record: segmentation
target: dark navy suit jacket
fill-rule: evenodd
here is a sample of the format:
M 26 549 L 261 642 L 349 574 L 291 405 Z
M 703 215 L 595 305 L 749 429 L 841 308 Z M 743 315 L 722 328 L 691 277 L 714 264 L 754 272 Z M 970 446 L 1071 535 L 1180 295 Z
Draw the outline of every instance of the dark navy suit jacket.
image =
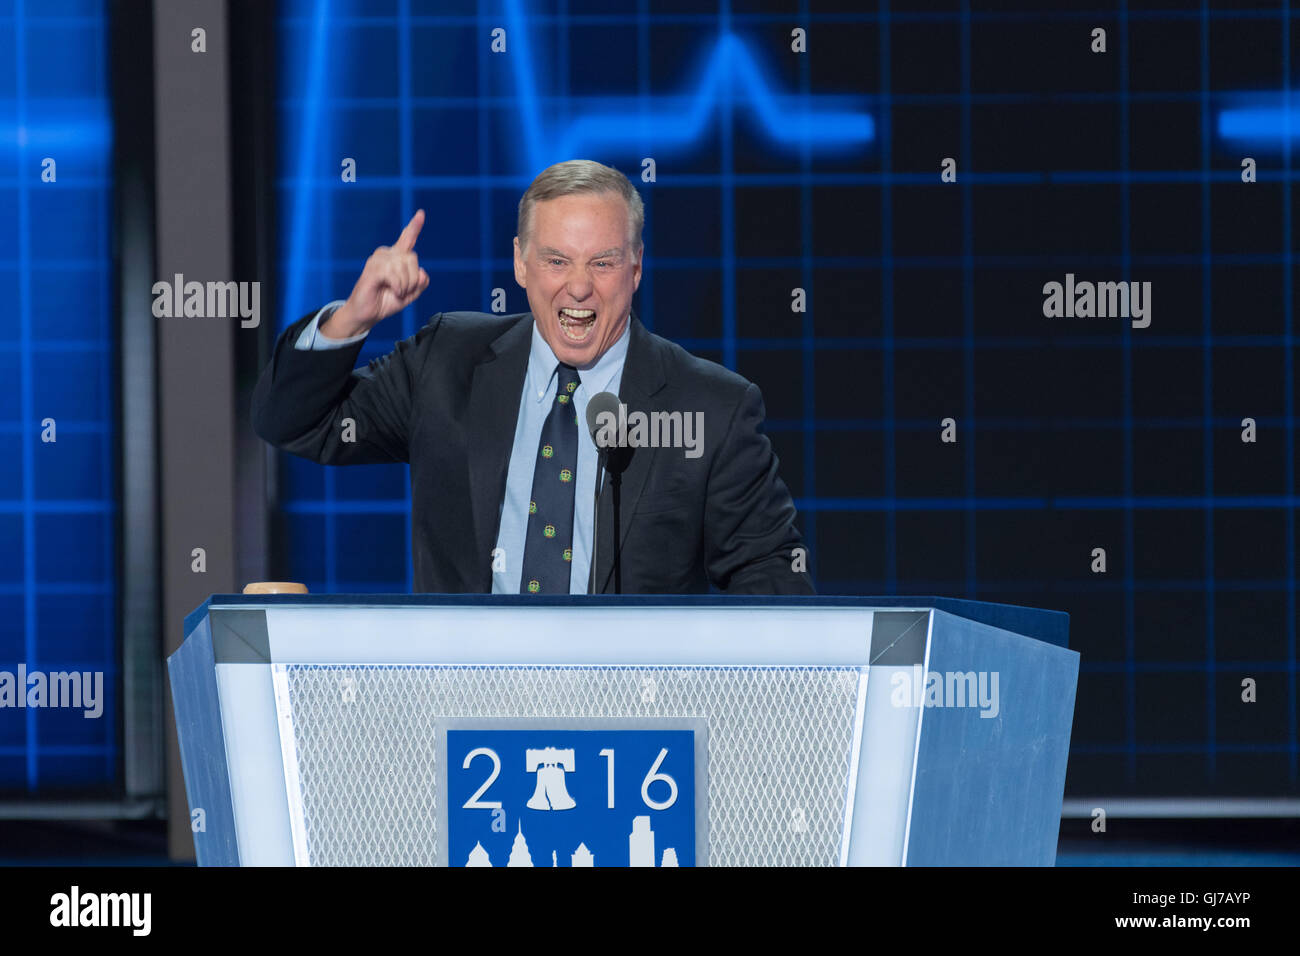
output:
M 353 369 L 363 343 L 330 350 L 299 350 L 293 346 L 314 312 L 282 333 L 253 397 L 252 420 L 257 433 L 276 447 L 323 464 L 409 462 L 412 487 L 412 538 L 415 590 L 442 593 L 487 593 L 492 587 L 491 564 L 531 341 L 532 313 L 504 316 L 467 312 L 438 313 L 421 330 L 363 369 Z M 740 376 L 647 331 L 633 312 L 619 398 L 630 411 L 703 412 L 703 455 L 689 459 L 680 448 L 638 448 L 623 479 L 621 510 L 621 572 L 624 593 L 700 593 L 715 588 L 740 594 L 812 594 L 814 585 L 793 552 L 803 544 L 794 524 L 795 509 L 768 438 L 761 431 L 765 413 L 759 389 Z M 599 505 L 596 592 L 612 593 L 612 505 L 607 481 Z M 355 420 L 354 441 L 344 441 L 343 419 Z

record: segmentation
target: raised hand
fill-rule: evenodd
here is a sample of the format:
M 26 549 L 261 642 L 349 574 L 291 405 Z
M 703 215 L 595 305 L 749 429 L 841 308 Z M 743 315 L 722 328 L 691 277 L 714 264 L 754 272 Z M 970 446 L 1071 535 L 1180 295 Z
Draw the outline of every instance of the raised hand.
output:
M 412 217 L 393 246 L 379 246 L 368 259 L 345 304 L 318 326 L 318 330 L 328 338 L 346 338 L 367 331 L 383 319 L 403 309 L 417 298 L 429 285 L 429 275 L 419 265 L 414 246 L 425 220 L 425 212 L 420 208 Z

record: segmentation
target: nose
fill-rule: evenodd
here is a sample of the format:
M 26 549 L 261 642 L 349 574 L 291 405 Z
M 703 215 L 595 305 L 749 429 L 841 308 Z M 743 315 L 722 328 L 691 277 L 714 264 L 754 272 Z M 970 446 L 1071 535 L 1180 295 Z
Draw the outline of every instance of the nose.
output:
M 566 289 L 575 301 L 580 301 L 591 295 L 594 288 L 594 284 L 590 276 L 584 272 L 574 272 L 566 284 Z

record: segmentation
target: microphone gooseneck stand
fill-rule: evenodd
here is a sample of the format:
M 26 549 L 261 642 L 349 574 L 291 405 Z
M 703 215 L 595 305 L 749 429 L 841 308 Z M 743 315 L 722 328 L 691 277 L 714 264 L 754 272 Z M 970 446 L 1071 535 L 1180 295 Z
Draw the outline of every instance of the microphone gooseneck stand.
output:
M 621 552 L 620 543 L 621 521 L 620 517 L 621 501 L 621 481 L 623 472 L 628 468 L 635 450 L 635 446 L 614 446 L 606 449 L 605 471 L 608 476 L 612 492 L 613 542 L 613 560 L 614 594 L 621 594 Z
M 589 569 L 588 594 L 595 594 L 595 585 L 597 578 L 597 570 L 599 550 L 599 531 L 600 501 L 605 470 L 605 464 L 606 454 L 604 449 L 598 449 L 598 457 L 597 472 L 594 490 L 591 557 Z
M 612 471 L 610 475 L 612 498 L 613 532 L 613 562 L 614 592 L 617 596 L 621 594 L 621 559 L 619 543 L 619 534 L 621 526 L 620 516 L 621 492 L 621 471 Z
M 611 484 L 613 529 L 612 533 L 614 593 L 621 594 L 621 556 L 620 552 L 621 508 L 621 477 L 631 461 L 636 447 L 623 444 L 609 444 L 600 440 L 600 428 L 609 425 L 599 426 L 602 416 L 622 415 L 623 407 L 618 397 L 609 391 L 593 395 L 586 408 L 587 426 L 598 452 L 597 474 L 594 495 L 593 533 L 588 586 L 588 594 L 596 593 L 599 533 L 600 501 L 606 476 Z

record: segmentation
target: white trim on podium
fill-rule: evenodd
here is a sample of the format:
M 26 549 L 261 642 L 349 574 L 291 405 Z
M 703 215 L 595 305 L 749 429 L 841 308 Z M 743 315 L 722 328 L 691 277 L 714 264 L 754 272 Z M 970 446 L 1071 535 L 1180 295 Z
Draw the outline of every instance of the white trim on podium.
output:
M 688 616 L 676 607 L 615 608 L 446 606 L 433 608 L 403 607 L 386 609 L 383 630 L 360 641 L 356 637 L 374 623 L 373 607 L 268 607 L 265 612 L 272 661 L 288 663 L 309 660 L 315 663 L 437 663 L 453 665 L 500 664 L 552 666 L 577 665 L 681 665 L 862 666 L 868 664 L 873 608 L 695 607 Z M 891 611 L 924 611 L 920 608 L 887 608 Z

